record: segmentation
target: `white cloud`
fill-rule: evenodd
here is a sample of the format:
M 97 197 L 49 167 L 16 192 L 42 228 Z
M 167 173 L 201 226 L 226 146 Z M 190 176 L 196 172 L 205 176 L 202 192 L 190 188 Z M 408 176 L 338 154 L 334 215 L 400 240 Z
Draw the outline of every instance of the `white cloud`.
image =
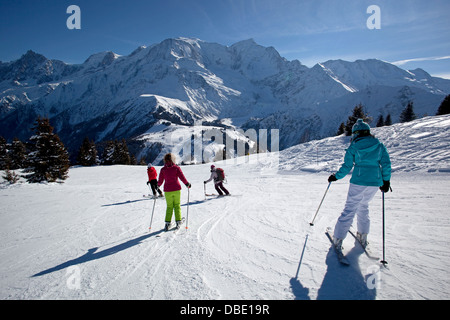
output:
M 450 80 L 450 73 L 433 73 L 432 75 L 433 77 L 437 77 L 441 78 L 448 79 Z
M 428 61 L 434 61 L 450 59 L 450 56 L 443 56 L 441 57 L 429 57 L 417 58 L 401 60 L 393 62 L 390 62 L 393 64 L 399 66 L 403 65 L 407 63 L 413 62 Z

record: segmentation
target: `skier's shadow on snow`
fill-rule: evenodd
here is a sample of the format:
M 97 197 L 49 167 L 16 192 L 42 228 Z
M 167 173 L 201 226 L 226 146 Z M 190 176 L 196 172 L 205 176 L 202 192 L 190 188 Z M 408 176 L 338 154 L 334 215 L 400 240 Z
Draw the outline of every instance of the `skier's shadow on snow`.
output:
M 295 300 L 310 300 L 309 293 L 309 289 L 303 286 L 298 278 L 300 271 L 308 239 L 309 235 L 307 234 L 305 238 L 305 240 L 303 248 L 299 262 L 296 275 L 295 277 L 291 278 L 290 283 L 290 287 L 292 291 L 295 296 Z
M 376 289 L 369 289 L 365 279 L 359 267 L 358 258 L 363 252 L 356 246 L 348 252 L 346 256 L 351 265 L 349 266 L 342 266 L 337 259 L 334 248 L 330 248 L 326 258 L 327 270 L 320 288 L 318 292 L 317 300 L 374 300 L 376 297 Z
M 155 232 L 146 234 L 119 244 L 101 251 L 98 251 L 99 247 L 92 248 L 88 250 L 85 254 L 77 258 L 68 261 L 51 268 L 45 270 L 33 275 L 32 277 L 37 277 L 41 276 L 61 270 L 71 266 L 77 265 L 109 256 L 130 248 L 139 244 L 146 239 L 157 235 L 163 232 L 163 229 Z
M 206 200 L 198 200 L 190 201 L 189 205 L 191 206 L 196 205 L 198 205 L 206 202 L 210 199 Z M 187 206 L 187 203 L 184 203 L 179 206 L 183 207 Z
M 116 206 L 121 205 L 131 204 L 132 203 L 144 201 L 148 201 L 150 199 L 142 198 L 144 199 L 130 200 L 129 200 L 122 202 L 115 203 L 102 205 L 102 207 Z
M 220 199 L 219 197 L 208 197 L 208 198 L 200 200 L 194 200 L 189 202 L 189 204 L 190 206 L 202 204 L 213 200 Z M 188 205 L 188 203 L 184 203 L 180 205 L 183 207 Z
M 290 286 L 292 291 L 295 296 L 295 300 L 311 300 L 309 296 L 309 289 L 304 287 L 301 283 L 298 278 L 291 278 L 290 282 Z

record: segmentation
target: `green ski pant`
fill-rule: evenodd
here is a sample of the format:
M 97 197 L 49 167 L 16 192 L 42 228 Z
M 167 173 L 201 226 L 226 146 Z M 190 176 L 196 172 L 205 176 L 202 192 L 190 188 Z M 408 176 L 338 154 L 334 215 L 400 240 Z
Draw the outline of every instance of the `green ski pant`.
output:
M 180 221 L 182 220 L 181 213 L 181 200 L 180 202 L 181 194 L 181 190 L 177 190 L 179 191 L 165 192 L 165 197 L 167 206 L 166 213 L 165 222 L 171 222 L 172 218 L 173 212 L 175 212 L 175 219 L 176 221 Z

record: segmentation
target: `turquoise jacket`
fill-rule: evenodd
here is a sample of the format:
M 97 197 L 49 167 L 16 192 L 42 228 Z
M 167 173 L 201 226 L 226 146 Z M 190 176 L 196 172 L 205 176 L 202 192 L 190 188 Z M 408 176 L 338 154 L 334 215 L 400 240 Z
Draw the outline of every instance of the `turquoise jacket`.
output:
M 376 186 L 378 187 L 383 185 L 383 180 L 388 181 L 391 179 L 391 164 L 389 155 L 385 146 L 377 139 L 372 136 L 365 136 L 354 139 L 346 151 L 344 162 L 339 170 L 335 175 L 337 179 L 343 179 L 351 170 L 354 167 L 350 182 L 354 184 L 366 186 Z

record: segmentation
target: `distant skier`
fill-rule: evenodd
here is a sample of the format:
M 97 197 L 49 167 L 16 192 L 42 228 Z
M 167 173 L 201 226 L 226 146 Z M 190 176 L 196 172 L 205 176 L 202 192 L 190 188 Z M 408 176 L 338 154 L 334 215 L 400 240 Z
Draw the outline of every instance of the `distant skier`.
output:
M 219 193 L 219 197 L 225 195 L 223 194 L 224 192 L 226 196 L 230 195 L 229 191 L 223 186 L 224 176 L 224 174 L 223 169 L 219 168 L 216 169 L 215 165 L 211 165 L 211 175 L 209 179 L 203 182 L 206 184 L 212 180 L 214 180 L 215 187 L 216 191 Z
M 191 184 L 187 180 L 184 175 L 180 167 L 175 164 L 175 155 L 169 153 L 164 156 L 164 167 L 161 169 L 158 181 L 158 186 L 162 186 L 164 182 L 164 190 L 166 201 L 167 206 L 165 220 L 165 232 L 169 229 L 171 223 L 173 212 L 175 212 L 175 219 L 178 229 L 183 221 L 181 214 L 181 186 L 178 180 L 179 179 L 185 184 L 187 188 L 191 188 Z
M 159 193 L 160 197 L 163 197 L 163 193 L 162 192 L 158 186 L 157 176 L 157 172 L 155 168 L 153 167 L 151 163 L 149 163 L 147 169 L 148 176 L 148 180 L 147 185 L 150 185 L 152 190 L 153 196 L 156 197 L 157 197 L 157 192 Z
M 359 118 L 352 128 L 353 139 L 349 147 L 346 151 L 344 162 L 339 170 L 328 178 L 328 182 L 332 182 L 343 178 L 353 169 L 352 177 L 350 183 L 346 203 L 343 211 L 337 221 L 334 231 L 333 242 L 338 250 L 342 251 L 342 243 L 353 221 L 355 214 L 357 215 L 357 236 L 363 246 L 367 246 L 367 236 L 370 230 L 369 203 L 373 198 L 379 187 L 382 192 L 388 192 L 390 188 L 391 170 L 391 163 L 389 155 L 385 146 L 370 133 L 370 126 Z

